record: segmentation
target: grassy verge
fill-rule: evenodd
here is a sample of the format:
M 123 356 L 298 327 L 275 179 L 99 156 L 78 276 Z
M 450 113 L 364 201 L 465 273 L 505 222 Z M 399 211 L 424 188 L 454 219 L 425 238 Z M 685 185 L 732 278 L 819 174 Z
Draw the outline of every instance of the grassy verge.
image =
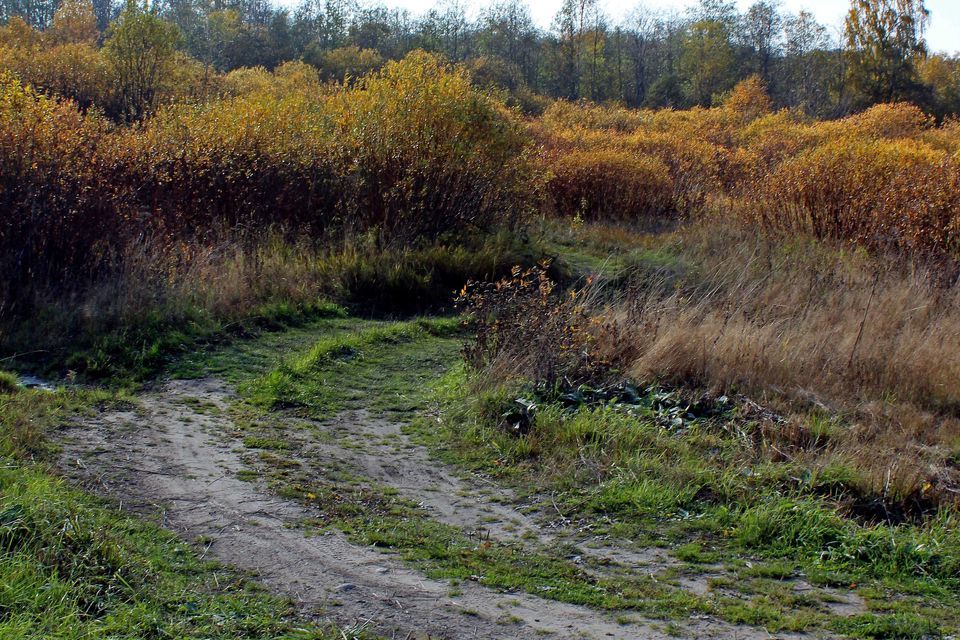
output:
M 414 396 L 423 395 L 424 389 L 415 387 L 424 382 L 418 375 L 404 376 L 404 371 L 414 371 L 444 366 L 456 346 L 456 340 L 451 340 L 460 330 L 460 324 L 456 317 L 372 325 L 361 331 L 320 339 L 302 354 L 284 361 L 246 387 L 250 400 L 256 405 L 265 409 L 299 407 L 305 408 L 314 416 L 327 416 L 351 403 L 373 410 L 411 411 L 418 404 Z
M 350 313 L 367 317 L 404 317 L 450 307 L 454 294 L 469 278 L 484 279 L 506 273 L 514 264 L 529 264 L 538 260 L 542 250 L 515 234 L 501 230 L 454 242 L 437 241 L 420 247 L 381 247 L 374 236 L 358 237 L 328 246 L 292 243 L 283 237 L 269 235 L 255 244 L 228 239 L 213 247 L 202 246 L 168 252 L 147 248 L 126 257 L 122 272 L 62 299 L 51 293 L 36 300 L 29 318 L 0 316 L 0 362 L 4 367 L 57 377 L 71 372 L 83 379 L 114 384 L 142 382 L 181 362 L 195 352 L 241 338 L 305 326 L 325 318 L 345 318 Z
M 778 629 L 820 625 L 859 637 L 935 637 L 960 629 L 960 582 L 957 578 L 960 547 L 955 512 L 945 511 L 921 521 L 892 524 L 873 522 L 847 510 L 844 496 L 857 469 L 838 465 L 813 472 L 800 461 L 772 461 L 758 446 L 760 425 L 746 407 L 729 400 L 713 407 L 676 391 L 653 387 L 630 400 L 612 399 L 572 406 L 569 400 L 536 399 L 534 390 L 505 385 L 486 391 L 473 386 L 464 368 L 452 369 L 437 385 L 444 401 L 441 420 L 415 422 L 416 436 L 452 462 L 491 474 L 531 494 L 549 493 L 567 519 L 595 523 L 590 533 L 669 547 L 682 562 L 725 568 L 711 586 L 709 600 L 722 617 Z M 803 616 L 803 601 L 782 594 L 784 581 L 809 583 L 810 588 L 857 594 L 867 609 L 849 620 L 819 613 Z M 503 420 L 517 408 L 515 398 L 537 401 L 531 424 L 521 435 Z M 731 592 L 747 597 L 729 599 Z

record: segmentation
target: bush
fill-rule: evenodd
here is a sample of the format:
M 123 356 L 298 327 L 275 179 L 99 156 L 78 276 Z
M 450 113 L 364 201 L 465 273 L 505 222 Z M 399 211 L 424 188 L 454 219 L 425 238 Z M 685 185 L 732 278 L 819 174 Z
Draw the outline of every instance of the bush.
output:
M 473 88 L 466 70 L 451 67 L 435 56 L 415 51 L 402 61 L 388 63 L 382 71 L 363 79 L 355 90 L 345 90 L 332 97 L 327 109 L 336 126 L 337 152 L 344 161 L 351 200 L 346 212 L 348 221 L 360 220 L 364 226 L 383 229 L 387 234 L 407 240 L 418 237 L 434 237 L 455 229 L 489 227 L 494 221 L 511 222 L 532 211 L 539 182 L 538 171 L 524 131 L 514 117 L 498 100 Z
M 19 388 L 17 377 L 13 374 L 0 370 L 0 394 L 11 394 L 17 392 Z
M 273 228 L 314 238 L 372 233 L 380 244 L 411 245 L 429 242 L 455 232 L 483 230 L 500 223 L 512 223 L 534 207 L 541 180 L 526 134 L 513 114 L 496 99 L 472 87 L 466 74 L 425 53 L 416 53 L 350 88 L 322 90 L 315 70 L 302 63 L 285 63 L 273 75 L 255 71 L 230 77 L 224 84 L 244 93 L 199 105 L 183 103 L 166 106 L 140 126 L 116 128 L 92 112 L 84 116 L 75 102 L 49 99 L 6 73 L 0 83 L 0 203 L 10 214 L 0 221 L 0 244 L 8 273 L 4 313 L 36 287 L 78 288 L 126 255 L 128 242 L 150 240 L 150 245 L 211 242 L 224 235 L 243 239 Z
M 562 216 L 578 216 L 589 220 L 606 219 L 645 220 L 660 218 L 672 211 L 674 185 L 666 165 L 658 159 L 614 151 L 585 151 L 561 155 L 552 165 L 553 174 L 548 185 L 554 209 Z
M 549 106 L 543 114 L 543 124 L 552 130 L 559 130 L 567 128 L 582 128 L 604 130 L 612 132 L 627 133 L 635 131 L 650 123 L 651 113 L 643 110 L 633 110 L 621 107 L 602 106 L 590 103 L 575 103 L 562 100 L 558 100 Z
M 695 138 L 689 138 L 677 133 L 651 133 L 643 132 L 634 136 L 630 142 L 637 153 L 657 158 L 667 166 L 674 185 L 674 200 L 679 211 L 686 212 L 697 210 L 705 204 L 710 196 L 720 193 L 722 189 L 721 175 L 726 154 L 721 147 Z
M 754 75 L 745 79 L 736 85 L 722 103 L 724 108 L 733 112 L 745 122 L 749 122 L 768 114 L 772 112 L 772 102 L 769 97 L 764 81 L 758 76 Z
M 948 156 L 923 144 L 908 140 L 869 140 L 842 138 L 805 152 L 783 163 L 758 187 L 759 197 L 754 209 L 757 220 L 767 229 L 781 233 L 804 232 L 821 239 L 857 242 L 872 247 L 887 247 L 919 253 L 936 253 L 955 250 L 960 239 L 960 169 Z
M 52 282 L 71 277 L 80 278 L 91 276 L 108 256 L 111 247 L 127 230 L 121 227 L 119 214 L 112 206 L 110 188 L 96 164 L 96 150 L 107 134 L 107 128 L 99 117 L 81 114 L 72 101 L 56 102 L 23 85 L 8 73 L 0 73 L 0 211 L 0 264 L 6 276 L 0 285 L 0 297 L 9 308 L 18 301 L 20 292 L 28 288 L 33 280 Z
M 529 381 L 548 387 L 574 387 L 582 383 L 593 383 L 609 377 L 615 362 L 607 348 L 611 340 L 596 340 L 605 328 L 602 318 L 590 315 L 590 296 L 587 290 L 575 291 L 563 296 L 554 295 L 555 284 L 548 274 L 549 263 L 526 269 L 514 267 L 510 276 L 493 283 L 467 282 L 457 298 L 457 306 L 470 317 L 475 334 L 473 341 L 464 348 L 465 359 L 472 368 L 485 371 L 487 375 L 499 382 L 514 379 Z

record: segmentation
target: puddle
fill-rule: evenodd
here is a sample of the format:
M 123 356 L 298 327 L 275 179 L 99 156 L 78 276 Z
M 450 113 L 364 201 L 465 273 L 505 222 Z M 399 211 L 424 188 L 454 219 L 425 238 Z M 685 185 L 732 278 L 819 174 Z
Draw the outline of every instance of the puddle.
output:
M 34 376 L 26 375 L 18 375 L 18 382 L 23 388 L 37 390 L 52 392 L 56 391 L 56 387 L 54 384 Z

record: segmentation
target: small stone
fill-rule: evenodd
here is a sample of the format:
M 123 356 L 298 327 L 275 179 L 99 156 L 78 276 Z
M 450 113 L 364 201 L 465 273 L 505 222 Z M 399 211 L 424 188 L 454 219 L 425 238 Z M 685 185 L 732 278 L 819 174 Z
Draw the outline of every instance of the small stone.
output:
M 354 590 L 357 588 L 355 584 L 349 583 L 344 583 L 339 585 L 335 589 L 335 591 L 340 593 L 347 592 Z

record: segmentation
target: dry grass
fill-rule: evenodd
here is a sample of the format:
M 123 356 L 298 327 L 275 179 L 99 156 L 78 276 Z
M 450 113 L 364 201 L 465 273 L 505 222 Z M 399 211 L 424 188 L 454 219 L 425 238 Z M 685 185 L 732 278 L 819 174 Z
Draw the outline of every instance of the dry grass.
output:
M 643 384 L 655 383 L 741 397 L 744 444 L 769 461 L 795 463 L 814 477 L 844 470 L 837 490 L 866 517 L 896 520 L 960 501 L 960 290 L 955 286 L 956 267 L 878 258 L 861 250 L 850 252 L 808 240 L 770 242 L 721 221 L 705 219 L 666 236 L 640 236 L 590 225 L 580 228 L 582 244 L 603 251 L 609 241 L 632 244 L 636 251 L 615 261 L 629 272 L 611 280 L 601 278 L 584 290 L 552 297 L 528 277 L 536 304 L 501 297 L 514 291 L 506 281 L 487 287 L 471 309 L 487 322 L 476 345 L 483 357 L 471 359 L 481 384 L 495 388 L 506 380 L 522 379 L 550 386 L 606 385 L 626 377 Z M 624 284 L 624 290 L 604 291 L 605 283 Z M 567 351 L 578 358 L 558 360 Z
M 811 457 L 821 466 L 838 460 L 853 463 L 865 494 L 891 496 L 902 502 L 957 502 L 960 498 L 960 473 L 955 460 L 960 438 L 960 293 L 941 268 L 904 265 L 805 243 L 772 246 L 748 234 L 705 223 L 682 231 L 678 238 L 679 253 L 698 268 L 684 285 L 646 279 L 607 312 L 618 329 L 613 338 L 632 352 L 625 366 L 633 377 L 746 394 L 797 415 L 792 423 L 767 425 L 761 446 L 769 446 L 774 457 Z M 833 416 L 836 422 L 823 433 L 812 433 L 810 413 Z

